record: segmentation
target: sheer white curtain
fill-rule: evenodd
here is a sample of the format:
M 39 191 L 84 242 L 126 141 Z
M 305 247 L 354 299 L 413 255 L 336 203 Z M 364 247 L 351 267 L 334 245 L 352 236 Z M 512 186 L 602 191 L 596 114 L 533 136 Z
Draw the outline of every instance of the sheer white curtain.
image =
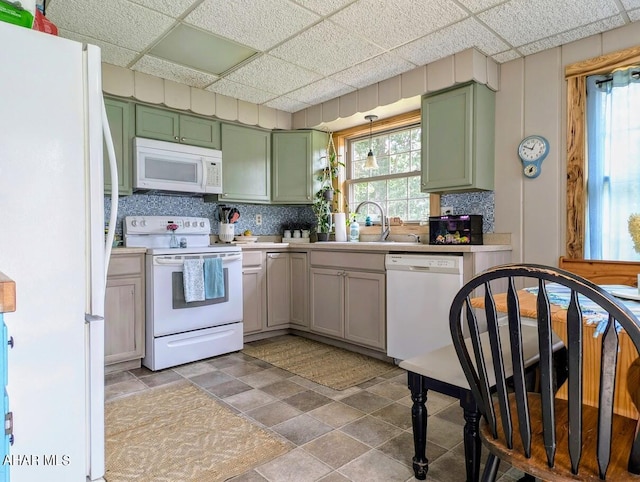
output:
M 585 244 L 585 259 L 640 260 L 640 253 L 636 252 L 628 225 L 630 214 L 640 214 L 640 67 L 634 67 L 604 76 L 591 76 L 587 78 L 587 153 L 588 157 L 587 186 L 588 199 Z

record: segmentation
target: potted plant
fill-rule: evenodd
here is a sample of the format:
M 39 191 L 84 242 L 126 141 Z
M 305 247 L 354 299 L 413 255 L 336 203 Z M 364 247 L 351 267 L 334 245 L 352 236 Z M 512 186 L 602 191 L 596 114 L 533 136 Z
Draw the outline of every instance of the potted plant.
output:
M 321 194 L 316 196 L 312 207 L 317 220 L 316 232 L 318 241 L 326 241 L 328 240 L 331 227 L 331 212 L 330 201 L 326 200 Z

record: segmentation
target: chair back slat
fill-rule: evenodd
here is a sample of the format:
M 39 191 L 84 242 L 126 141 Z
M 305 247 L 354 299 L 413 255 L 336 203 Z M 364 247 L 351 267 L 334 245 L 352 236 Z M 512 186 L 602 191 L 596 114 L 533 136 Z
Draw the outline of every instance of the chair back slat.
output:
M 521 328 L 521 319 L 518 298 L 514 278 L 510 276 L 508 280 L 507 298 L 509 333 L 510 340 L 513 374 L 513 381 L 519 426 L 519 433 L 524 449 L 526 458 L 529 458 L 531 453 L 531 427 L 527 393 L 526 392 L 524 359 Z
M 615 328 L 615 321 L 610 314 L 603 336 L 600 377 L 600 389 L 598 423 L 598 443 L 597 447 L 598 465 L 601 478 L 603 478 L 607 471 L 611 456 L 611 445 L 613 410 L 615 381 L 617 366 L 617 359 L 619 344 L 618 334 Z
M 467 310 L 466 311 L 467 323 L 470 335 L 470 339 L 472 344 L 475 355 L 475 363 L 477 368 L 480 384 L 481 400 L 490 400 L 490 390 L 491 386 L 488 379 L 486 365 L 486 361 L 483 354 L 480 338 L 480 332 L 477 318 L 473 309 L 469 298 L 467 298 L 466 303 Z M 493 433 L 497 433 L 496 428 L 495 412 L 493 406 L 489 403 L 484 409 L 485 418 L 492 428 Z
M 613 427 L 621 418 L 613 413 L 614 392 L 619 342 L 616 327 L 618 322 L 636 349 L 640 348 L 640 323 L 630 310 L 603 289 L 579 276 L 563 270 L 541 265 L 521 264 L 494 267 L 478 275 L 464 285 L 455 296 L 450 309 L 450 327 L 454 346 L 474 398 L 498 444 L 506 446 L 517 421 L 522 445 L 513 439 L 513 451 L 532 458 L 545 458 L 537 447 L 543 442 L 546 453 L 546 465 L 572 473 L 579 478 L 581 468 L 589 473 L 600 471 L 599 477 L 604 481 L 608 471 L 612 473 L 613 461 L 628 456 L 628 472 L 640 475 L 640 432 L 625 431 L 631 444 L 624 455 L 612 450 L 612 439 L 619 435 Z M 600 341 L 603 345 L 600 378 L 599 410 L 583 411 L 583 334 L 584 322 L 578 294 L 590 300 L 608 314 L 608 326 Z M 528 280 L 535 280 L 537 287 L 536 310 L 540 379 L 540 394 L 526 394 L 523 345 L 523 335 L 531 330 L 523 331 L 516 285 L 530 285 Z M 557 323 L 551 309 L 552 298 L 549 283 L 563 285 L 571 295 L 566 310 L 566 340 L 568 381 L 567 402 L 554 399 L 556 382 L 553 370 L 553 327 Z M 489 289 L 494 280 L 507 281 L 507 312 L 509 337 L 500 331 L 494 293 Z M 469 297 L 479 288 L 484 288 L 487 333 L 480 336 L 478 323 Z M 588 413 L 590 427 L 595 425 L 597 416 L 597 446 L 589 452 L 588 463 L 582 463 L 584 443 L 594 438 L 593 430 L 583 434 L 583 413 Z M 504 380 L 509 373 L 508 361 L 512 363 L 512 381 L 515 393 L 509 394 Z M 536 410 L 536 432 L 532 431 L 531 412 Z M 488 380 L 487 363 L 493 364 L 492 374 L 496 380 Z M 465 341 L 465 317 L 471 339 Z M 538 436 L 539 416 L 542 421 L 543 437 Z M 496 400 L 492 399 L 491 382 L 495 382 Z M 511 350 L 510 358 L 504 352 L 509 346 Z M 537 450 L 531 450 L 534 442 Z
M 569 394 L 579 394 L 579 396 L 570 396 L 568 401 L 569 409 L 569 451 L 572 473 L 577 474 L 582 452 L 582 400 L 583 396 L 582 363 L 582 312 L 578 300 L 578 293 L 572 289 L 569 305 L 567 311 L 567 337 L 569 349 L 568 358 L 568 372 Z
M 555 462 L 555 455 L 557 448 L 557 440 L 555 420 L 555 406 L 553 402 L 554 394 L 553 365 L 552 335 L 550 302 L 547 290 L 544 281 L 540 279 L 538 285 L 538 293 L 536 301 L 539 332 L 540 372 L 540 385 L 543 427 L 543 437 L 548 466 L 553 467 Z
M 513 448 L 513 427 L 510 406 L 508 402 L 508 396 L 506 380 L 507 378 L 504 366 L 504 361 L 501 348 L 502 344 L 499 332 L 497 312 L 489 283 L 485 283 L 485 314 L 487 321 L 487 329 L 489 336 L 491 352 L 494 363 L 494 374 L 495 378 L 497 395 L 500 401 L 499 405 L 502 423 L 502 428 L 505 435 L 506 443 L 509 448 Z M 493 428 L 495 429 L 495 423 Z

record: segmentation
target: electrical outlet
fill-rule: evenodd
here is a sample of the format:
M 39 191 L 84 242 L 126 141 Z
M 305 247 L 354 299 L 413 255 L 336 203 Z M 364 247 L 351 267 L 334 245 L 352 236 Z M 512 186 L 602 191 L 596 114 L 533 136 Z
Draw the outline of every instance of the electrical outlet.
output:
M 255 221 L 257 225 L 262 225 L 262 215 L 260 214 L 256 214 Z
M 441 215 L 452 215 L 454 214 L 452 206 L 442 206 L 441 209 Z

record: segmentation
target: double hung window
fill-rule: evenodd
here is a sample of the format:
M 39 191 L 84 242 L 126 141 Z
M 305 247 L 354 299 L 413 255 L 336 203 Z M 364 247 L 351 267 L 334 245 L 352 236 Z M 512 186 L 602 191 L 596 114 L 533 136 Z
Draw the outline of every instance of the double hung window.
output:
M 364 201 L 374 201 L 380 204 L 388 217 L 398 217 L 407 222 L 417 222 L 429 218 L 429 193 L 422 193 L 420 189 L 421 159 L 421 128 L 420 123 L 375 133 L 371 138 L 369 134 L 347 139 L 346 144 L 347 160 L 346 179 L 348 206 L 349 212 L 354 212 L 358 204 Z M 370 216 L 371 220 L 375 222 L 379 221 L 380 212 L 372 205 L 366 205 L 358 212 L 358 221 L 364 221 L 366 216 Z M 370 148 L 375 155 L 378 169 L 365 169 L 365 162 Z
M 613 71 L 610 75 L 591 75 L 586 78 L 587 100 L 587 184 L 587 202 L 585 230 L 585 259 L 640 260 L 640 66 Z

